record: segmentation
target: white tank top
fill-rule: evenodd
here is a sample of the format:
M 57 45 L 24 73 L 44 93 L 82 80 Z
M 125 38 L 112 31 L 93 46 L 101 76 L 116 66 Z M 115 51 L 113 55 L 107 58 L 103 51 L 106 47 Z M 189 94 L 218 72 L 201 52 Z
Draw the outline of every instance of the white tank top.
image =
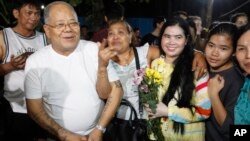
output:
M 5 63 L 10 62 L 11 56 L 12 55 L 16 56 L 21 54 L 25 52 L 34 52 L 41 48 L 48 44 L 47 43 L 45 36 L 45 34 L 36 31 L 34 36 L 29 37 L 25 37 L 19 34 L 14 32 L 11 28 L 4 28 L 3 31 L 4 39 L 6 48 L 5 57 L 2 63 L 3 64 L 7 64 Z M 10 102 L 12 109 L 14 112 L 23 113 L 27 113 L 24 91 L 24 70 L 17 70 L 9 73 L 4 76 L 4 97 Z

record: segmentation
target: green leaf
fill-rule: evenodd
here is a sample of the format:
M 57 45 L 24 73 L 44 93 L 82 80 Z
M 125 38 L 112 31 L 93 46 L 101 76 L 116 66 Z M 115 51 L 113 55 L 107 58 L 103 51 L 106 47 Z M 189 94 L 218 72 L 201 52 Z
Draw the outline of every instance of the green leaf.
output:
M 82 0 L 66 0 L 66 2 L 67 2 L 73 6 L 74 7 L 75 7 L 81 3 L 82 3 Z

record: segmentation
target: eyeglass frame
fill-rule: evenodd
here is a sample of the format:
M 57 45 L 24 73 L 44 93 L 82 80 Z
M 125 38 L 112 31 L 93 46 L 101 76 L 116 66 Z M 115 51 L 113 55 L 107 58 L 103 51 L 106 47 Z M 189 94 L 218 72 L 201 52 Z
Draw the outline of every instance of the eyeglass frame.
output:
M 59 30 L 61 30 L 61 31 L 65 29 L 66 27 L 67 26 L 71 28 L 72 29 L 76 29 L 77 27 L 80 28 L 80 23 L 76 21 L 72 22 L 67 23 L 69 22 L 66 23 L 62 23 L 64 24 L 61 23 L 56 25 L 47 24 L 43 24 L 46 25 L 52 28 Z M 78 24 L 76 25 L 75 26 L 74 28 L 74 23 L 75 24 Z M 73 23 L 73 28 L 72 26 Z

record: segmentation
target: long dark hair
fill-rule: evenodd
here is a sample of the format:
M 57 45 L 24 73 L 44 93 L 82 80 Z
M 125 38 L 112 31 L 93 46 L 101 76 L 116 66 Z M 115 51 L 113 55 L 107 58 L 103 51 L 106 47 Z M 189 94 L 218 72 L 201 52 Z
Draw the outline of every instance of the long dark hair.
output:
M 178 96 L 177 98 L 177 102 L 176 106 L 180 108 L 189 108 L 191 112 L 191 110 L 192 106 L 190 102 L 192 98 L 193 91 L 195 87 L 193 82 L 194 78 L 194 75 L 192 71 L 192 62 L 194 57 L 194 53 L 193 48 L 191 45 L 191 40 L 188 23 L 184 20 L 180 18 L 174 18 L 166 21 L 163 26 L 161 30 L 160 36 L 160 40 L 162 37 L 164 32 L 167 27 L 172 26 L 178 26 L 182 29 L 187 40 L 187 44 L 185 45 L 184 49 L 177 59 L 174 62 L 175 66 L 172 74 L 169 86 L 163 99 L 163 104 L 164 102 L 167 106 L 171 100 L 175 98 L 174 96 L 177 91 Z M 182 135 L 184 132 L 184 127 L 183 123 L 178 122 L 174 121 L 174 131 L 177 132 L 181 132 Z M 164 55 L 163 51 L 162 52 Z
M 250 30 L 250 23 L 247 23 L 247 24 L 239 28 L 238 32 L 237 33 L 236 40 L 238 44 L 238 41 L 242 35 L 246 33 L 246 32 Z M 243 74 L 245 72 L 240 66 L 238 61 L 235 56 L 234 60 L 235 58 L 235 62 L 238 67 L 241 71 Z M 237 46 L 236 44 L 236 48 L 237 50 Z
M 236 39 L 238 41 L 241 36 L 245 33 L 250 30 L 250 23 L 246 24 L 246 25 L 239 28 Z

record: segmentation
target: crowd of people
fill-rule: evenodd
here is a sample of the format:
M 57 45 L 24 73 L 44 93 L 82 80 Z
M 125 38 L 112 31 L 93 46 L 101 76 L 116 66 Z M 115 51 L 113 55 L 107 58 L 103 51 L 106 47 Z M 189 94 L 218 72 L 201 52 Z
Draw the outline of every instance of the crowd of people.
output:
M 21 140 L 30 141 L 102 141 L 106 128 L 114 116 L 122 121 L 128 120 L 131 112 L 128 108 L 120 105 L 122 99 L 128 100 L 135 109 L 139 118 L 148 119 L 160 118 L 160 128 L 165 141 L 174 140 L 181 141 L 185 140 L 190 141 L 194 140 L 201 141 L 230 141 L 230 125 L 237 124 L 243 124 L 250 125 L 250 24 L 248 22 L 248 15 L 241 13 L 234 14 L 229 21 L 216 21 L 210 26 L 208 31 L 203 35 L 202 19 L 198 16 L 190 16 L 184 11 L 173 12 L 173 17 L 166 18 L 161 16 L 153 20 L 154 31 L 141 37 L 139 27 L 131 27 L 124 17 L 124 8 L 119 4 L 110 5 L 106 10 L 104 18 L 106 23 L 99 31 L 88 35 L 88 25 L 80 26 L 74 7 L 63 1 L 50 2 L 43 11 L 44 17 L 43 33 L 35 30 L 40 20 L 40 9 L 35 1 L 23 1 L 13 9 L 13 15 L 18 23 L 13 27 L 7 27 L 0 31 L 0 76 L 4 77 L 3 86 L 0 97 L 0 131 L 0 140 L 7 141 Z M 136 61 L 137 53 L 141 69 L 149 67 L 158 71 L 163 80 L 163 84 L 158 89 L 158 102 L 155 111 L 145 104 L 142 114 L 140 110 L 140 99 L 137 86 L 133 84 L 135 70 L 137 70 Z M 146 138 L 150 141 L 157 140 L 153 133 Z

